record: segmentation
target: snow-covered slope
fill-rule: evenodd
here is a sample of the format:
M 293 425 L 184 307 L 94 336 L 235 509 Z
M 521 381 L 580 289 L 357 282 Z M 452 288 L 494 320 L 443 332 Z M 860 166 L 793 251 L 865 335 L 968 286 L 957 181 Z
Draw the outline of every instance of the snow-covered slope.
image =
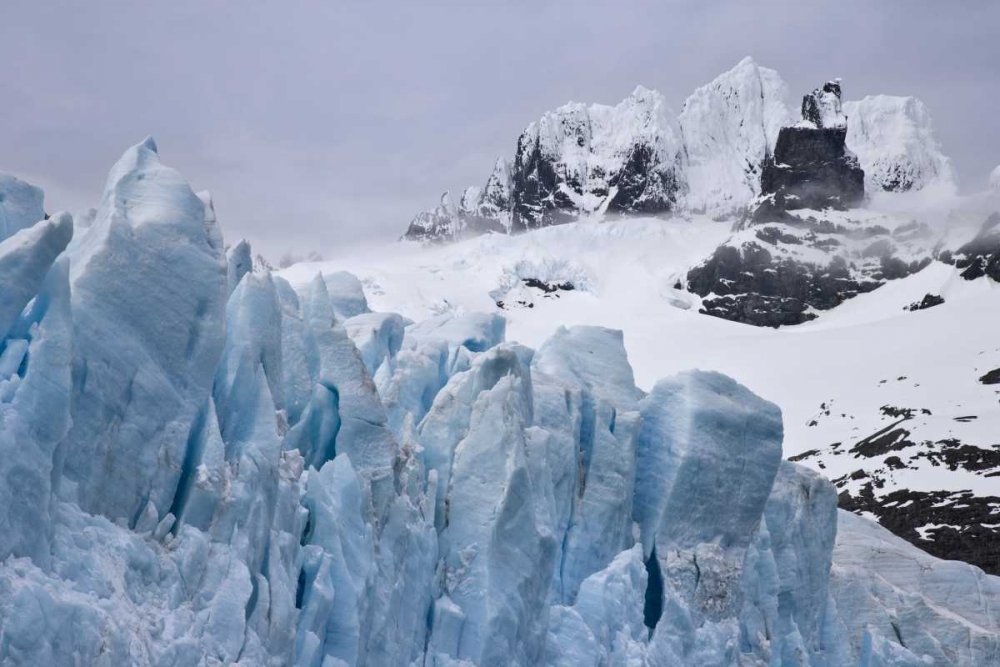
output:
M 683 135 L 686 160 L 685 171 L 688 188 L 684 203 L 691 210 L 705 212 L 714 217 L 737 216 L 760 191 L 760 167 L 765 158 L 772 153 L 780 128 L 792 122 L 788 108 L 789 88 L 774 70 L 760 67 L 749 57 L 710 83 L 696 90 L 684 103 L 679 119 Z
M 871 192 L 888 191 L 899 192 L 933 187 L 946 196 L 956 189 L 956 178 L 950 159 L 943 154 L 933 131 L 930 113 L 921 101 L 912 97 L 878 95 L 843 104 L 848 118 L 847 145 L 858 157 L 865 174 L 867 190 Z
M 652 383 L 659 372 L 718 356 L 767 357 L 765 332 L 684 311 L 693 298 L 671 287 L 669 279 L 726 232 L 719 224 L 568 225 L 527 235 L 483 237 L 427 257 L 411 247 L 325 266 L 299 266 L 275 276 L 240 243 L 226 253 L 210 197 L 195 194 L 148 140 L 130 149 L 113 169 L 93 225 L 74 230 L 71 215 L 54 213 L 0 242 L 0 617 L 0 665 L 297 665 L 302 667 L 528 665 L 906 666 L 924 664 L 978 667 L 1000 660 L 1000 580 L 968 564 L 936 560 L 861 518 L 838 515 L 835 486 L 813 471 L 782 460 L 783 416 L 780 407 L 719 371 L 686 371 Z M 501 313 L 485 283 L 514 276 L 539 298 Z M 632 333 L 596 326 L 555 327 L 553 313 L 576 321 L 630 313 Z M 598 261 L 626 251 L 633 262 L 628 271 L 604 273 Z M 397 297 L 413 320 L 379 309 Z M 702 336 L 702 358 L 691 355 L 693 335 Z M 654 276 L 654 292 L 628 280 Z M 807 328 L 779 342 L 809 340 Z M 485 312 L 461 312 L 462 301 Z M 358 270 L 360 286 L 342 268 Z

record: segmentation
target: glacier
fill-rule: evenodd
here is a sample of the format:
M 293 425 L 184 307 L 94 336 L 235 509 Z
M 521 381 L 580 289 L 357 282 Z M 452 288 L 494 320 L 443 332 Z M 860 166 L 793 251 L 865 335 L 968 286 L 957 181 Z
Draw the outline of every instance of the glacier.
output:
M 99 209 L 86 226 L 64 212 L 45 217 L 40 192 L 4 177 L 0 185 L 26 194 L 0 200 L 5 236 L 0 242 L 0 654 L 1 665 L 244 665 L 469 667 L 473 665 L 821 667 L 1000 664 L 1000 580 L 964 563 L 935 559 L 865 519 L 837 510 L 834 485 L 816 473 L 782 460 L 783 425 L 779 408 L 723 374 L 695 370 L 662 380 L 647 393 L 637 387 L 621 331 L 587 326 L 560 328 L 536 350 L 506 339 L 505 320 L 497 314 L 451 312 L 416 323 L 393 313 L 371 313 L 359 281 L 348 274 L 328 274 L 294 285 L 253 261 L 249 243 L 226 247 L 210 196 L 195 193 L 148 139 L 129 149 L 111 171 Z M 753 148 L 766 146 L 763 128 Z M 662 354 L 672 354 L 667 331 Z

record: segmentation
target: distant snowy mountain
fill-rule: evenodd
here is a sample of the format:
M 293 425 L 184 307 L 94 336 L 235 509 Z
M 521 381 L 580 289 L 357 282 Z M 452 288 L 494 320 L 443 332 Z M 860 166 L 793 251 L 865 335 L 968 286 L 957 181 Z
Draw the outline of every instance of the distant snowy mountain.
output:
M 509 233 L 605 214 L 678 215 L 706 214 L 713 218 L 738 220 L 761 191 L 762 165 L 773 154 L 781 128 L 797 122 L 789 106 L 790 91 L 776 71 L 761 67 L 749 57 L 689 96 L 676 117 L 659 93 L 640 87 L 617 106 L 567 104 L 531 123 L 518 138 L 513 159 L 499 158 L 485 187 L 471 186 L 463 194 L 461 207 L 439 208 L 415 216 L 404 237 L 421 242 L 445 242 L 485 233 Z M 934 135 L 929 113 L 920 101 L 910 97 L 876 96 L 841 104 L 840 82 L 832 82 L 809 97 L 802 111 L 807 127 L 847 130 L 846 148 L 857 156 L 869 191 L 903 192 L 935 187 L 954 190 L 955 176 Z
M 865 173 L 866 189 L 871 192 L 885 191 L 902 192 L 932 187 L 943 188 L 946 195 L 956 189 L 956 178 L 950 159 L 943 154 L 933 132 L 930 114 L 925 105 L 917 98 L 879 95 L 866 97 L 859 102 L 846 102 L 843 107 L 848 119 L 847 144 L 857 156 Z
M 966 281 L 945 263 L 850 302 L 793 332 L 745 326 L 697 314 L 698 297 L 672 285 L 729 232 L 709 218 L 568 224 L 517 235 L 493 234 L 429 250 L 410 244 L 274 274 L 242 242 L 226 248 L 211 197 L 195 193 L 148 140 L 129 149 L 112 169 L 95 216 L 43 215 L 41 193 L 0 178 L 0 211 L 6 224 L 0 255 L 0 665 L 297 665 L 303 667 L 710 665 L 984 666 L 1000 661 L 1000 580 L 965 562 L 938 560 L 868 520 L 837 510 L 837 488 L 819 473 L 781 459 L 811 443 L 809 429 L 844 433 L 846 424 L 803 425 L 804 408 L 822 396 L 867 427 L 878 399 L 895 406 L 932 405 L 938 428 L 958 409 L 963 437 L 996 431 L 996 403 L 988 381 L 962 383 L 971 365 L 997 363 L 995 291 L 989 276 Z M 880 320 L 877 314 L 933 285 L 946 303 Z M 913 457 L 873 492 L 902 478 L 937 485 L 933 457 Z M 876 384 L 903 363 L 919 381 Z M 779 405 L 712 368 L 726 367 Z M 920 539 L 934 542 L 939 526 L 923 525 Z M 602 319 L 624 322 L 627 332 L 596 325 Z M 977 463 L 959 481 L 981 480 Z M 920 400 L 927 393 L 962 406 Z M 846 467 L 830 456 L 832 473 Z
M 781 127 L 788 125 L 791 118 L 787 105 L 790 94 L 787 86 L 775 71 L 758 66 L 751 58 L 745 58 L 733 69 L 695 91 L 684 103 L 679 119 L 683 135 L 686 162 L 684 167 L 688 188 L 684 202 L 686 209 L 706 213 L 714 217 L 738 216 L 760 192 L 761 165 L 773 150 Z

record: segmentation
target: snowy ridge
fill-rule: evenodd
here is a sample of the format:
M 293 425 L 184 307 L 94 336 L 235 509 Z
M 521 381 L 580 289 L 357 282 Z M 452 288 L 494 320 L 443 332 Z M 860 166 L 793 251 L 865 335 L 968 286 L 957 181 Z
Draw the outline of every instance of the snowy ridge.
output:
M 738 220 L 761 191 L 762 164 L 773 154 L 780 128 L 793 125 L 788 87 L 776 71 L 760 66 L 749 56 L 687 98 L 678 117 L 673 114 L 660 94 L 640 86 L 617 106 L 571 103 L 545 114 L 519 135 L 513 160 L 499 158 L 485 186 L 466 188 L 459 209 L 443 205 L 414 217 L 405 237 L 420 242 L 443 242 L 491 232 L 508 233 L 595 216 L 634 214 L 661 216 L 706 214 L 715 219 Z M 835 79 L 803 98 L 801 128 L 848 131 L 847 148 L 858 155 L 869 192 L 899 192 L 929 188 L 953 195 L 955 176 L 934 135 L 929 114 L 921 101 L 907 97 L 876 96 L 841 104 L 841 82 Z
M 866 188 L 872 192 L 886 191 L 899 192 L 935 187 L 943 190 L 942 195 L 953 193 L 956 187 L 956 177 L 950 160 L 943 154 L 933 131 L 930 113 L 921 101 L 912 97 L 878 95 L 843 104 L 848 118 L 847 144 L 858 157 L 866 176 Z
M 373 313 L 346 274 L 300 266 L 283 277 L 246 264 L 248 248 L 226 253 L 209 199 L 197 197 L 148 140 L 130 149 L 114 168 L 94 224 L 70 243 L 71 217 L 59 213 L 0 242 L 1 288 L 17 300 L 0 309 L 0 467 L 0 664 L 402 666 L 661 664 L 755 666 L 780 664 L 831 665 L 988 665 L 1000 658 L 1000 626 L 989 610 L 1000 601 L 1000 581 L 967 564 L 938 561 L 861 519 L 837 519 L 835 487 L 815 473 L 782 460 L 782 410 L 720 372 L 688 371 L 657 382 L 648 393 L 637 386 L 622 332 L 598 326 L 559 327 L 534 349 L 507 340 L 509 324 L 496 313 L 448 312 L 413 322 L 392 313 Z M 919 568 L 865 557 L 878 541 Z M 615 284 L 608 279 L 559 300 L 590 299 Z M 629 223 L 599 233 L 627 237 Z M 666 232 L 651 227 L 644 242 Z M 155 326 L 161 313 L 175 326 Z
M 694 92 L 684 104 L 679 119 L 683 134 L 686 159 L 685 172 L 689 189 L 684 201 L 686 208 L 707 213 L 714 217 L 734 216 L 741 212 L 753 198 L 760 194 L 760 164 L 773 150 L 780 128 L 790 124 L 791 118 L 787 104 L 790 92 L 776 71 L 760 67 L 749 57 L 742 60 L 736 67 Z

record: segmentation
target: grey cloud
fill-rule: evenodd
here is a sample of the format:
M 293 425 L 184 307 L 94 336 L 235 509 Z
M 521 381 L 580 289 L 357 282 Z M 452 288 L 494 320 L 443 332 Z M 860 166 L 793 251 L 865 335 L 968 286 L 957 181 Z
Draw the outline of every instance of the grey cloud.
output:
M 246 236 L 274 257 L 286 250 L 323 249 L 400 234 L 415 211 L 434 204 L 441 190 L 484 181 L 496 155 L 512 153 L 519 129 L 546 110 L 570 100 L 617 102 L 639 83 L 662 91 L 677 110 L 689 92 L 749 54 L 781 74 L 798 94 L 828 77 L 842 76 L 850 99 L 877 92 L 917 95 L 929 105 L 946 152 L 954 158 L 963 185 L 978 188 L 1000 158 L 1000 134 L 995 127 L 1000 91 L 996 68 L 1000 60 L 1000 2 L 969 0 L 945 3 L 922 0 L 804 2 L 800 0 L 631 2 L 591 1 L 388 3 L 174 1 L 169 3 L 90 2 L 17 0 L 5 4 L 0 30 L 0 55 L 5 63 L 0 104 L 0 169 L 38 180 L 48 190 L 48 209 L 95 206 L 108 168 L 126 147 L 151 134 L 157 138 L 165 162 L 180 169 L 197 189 L 211 189 L 228 239 Z

